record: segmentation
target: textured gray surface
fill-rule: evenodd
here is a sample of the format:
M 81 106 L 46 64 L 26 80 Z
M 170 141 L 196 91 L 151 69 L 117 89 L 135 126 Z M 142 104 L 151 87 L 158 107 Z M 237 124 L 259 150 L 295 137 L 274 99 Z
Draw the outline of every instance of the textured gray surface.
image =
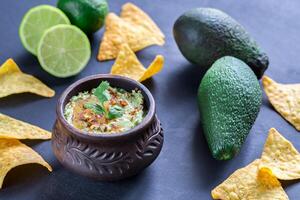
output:
M 138 176 L 120 182 L 110 183 L 102 183 L 80 177 L 65 170 L 56 160 L 51 150 L 49 142 L 25 141 L 43 155 L 46 160 L 53 166 L 54 170 L 50 175 L 44 168 L 37 165 L 22 166 L 12 170 L 5 179 L 4 187 L 0 193 L 0 199 L 11 200 L 25 199 L 40 200 L 73 199 L 77 200 L 98 199 L 104 200 L 127 199 L 159 200 L 164 199 L 210 199 L 210 190 L 234 171 L 259 157 L 269 128 L 274 127 L 295 144 L 296 148 L 300 149 L 300 134 L 274 111 L 264 95 L 263 106 L 247 140 L 238 156 L 228 162 L 219 162 L 212 159 L 209 152 L 200 127 L 196 99 L 196 93 L 203 71 L 195 66 L 190 65 L 182 56 L 177 48 L 172 36 L 172 26 L 177 17 L 186 10 L 195 7 L 215 7 L 223 10 L 243 24 L 250 33 L 268 53 L 270 60 L 270 66 L 266 73 L 279 82 L 288 83 L 299 82 L 300 42 L 300 14 L 299 10 L 300 2 L 296 0 L 285 1 L 267 0 L 262 1 L 258 0 L 246 1 L 224 0 L 215 1 L 209 0 L 163 0 L 137 0 L 132 1 L 149 13 L 158 24 L 166 35 L 166 43 L 164 47 L 153 46 L 138 53 L 138 57 L 147 66 L 157 54 L 163 54 L 166 60 L 165 67 L 161 73 L 145 83 L 153 94 L 157 104 L 157 110 L 165 131 L 165 143 L 162 151 L 156 162 Z M 32 6 L 45 3 L 55 4 L 55 1 L 46 1 L 28 0 L 24 1 L 10 0 L 2 0 L 0 8 L 0 63 L 4 62 L 7 58 L 12 57 L 20 66 L 22 70 L 36 76 L 56 90 L 56 96 L 51 99 L 42 98 L 29 94 L 14 95 L 0 100 L 0 111 L 11 116 L 36 124 L 50 131 L 55 118 L 55 106 L 57 99 L 65 88 L 77 79 L 96 73 L 108 73 L 113 61 L 98 63 L 95 58 L 98 50 L 98 45 L 103 31 L 97 32 L 91 40 L 93 48 L 92 58 L 84 71 L 78 76 L 67 79 L 57 79 L 50 76 L 40 68 L 36 58 L 29 54 L 22 46 L 18 36 L 18 27 L 25 12 Z M 285 188 L 291 200 L 299 199 L 300 193 L 300 183 L 292 182 Z M 111 11 L 118 12 L 125 1 L 117 0 L 110 2 Z

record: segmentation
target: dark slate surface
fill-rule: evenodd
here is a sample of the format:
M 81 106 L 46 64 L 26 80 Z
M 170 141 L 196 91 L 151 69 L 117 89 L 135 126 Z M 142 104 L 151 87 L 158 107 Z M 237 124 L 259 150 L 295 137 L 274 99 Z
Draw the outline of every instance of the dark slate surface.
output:
M 53 166 L 54 170 L 50 175 L 44 168 L 37 165 L 29 165 L 18 167 L 12 170 L 5 179 L 4 187 L 0 193 L 0 200 L 41 200 L 72 199 L 76 200 L 99 199 L 103 200 L 128 199 L 158 200 L 177 199 L 210 199 L 210 190 L 238 168 L 242 167 L 260 156 L 269 128 L 275 127 L 294 143 L 296 148 L 300 149 L 300 134 L 274 111 L 264 95 L 262 108 L 254 126 L 239 155 L 230 161 L 224 162 L 219 162 L 212 159 L 201 130 L 196 101 L 196 93 L 203 71 L 197 67 L 189 64 L 182 56 L 177 48 L 172 36 L 172 27 L 174 22 L 179 15 L 188 9 L 202 6 L 222 9 L 235 18 L 245 27 L 267 52 L 270 58 L 270 67 L 266 73 L 276 80 L 285 83 L 291 83 L 300 82 L 299 76 L 300 50 L 300 14 L 299 10 L 300 2 L 296 0 L 283 1 L 267 0 L 238 1 L 234 0 L 221 0 L 217 1 L 205 0 L 200 1 L 192 0 L 143 0 L 132 1 L 149 13 L 158 24 L 166 35 L 166 43 L 164 47 L 153 46 L 138 53 L 139 58 L 145 65 L 149 64 L 156 54 L 163 54 L 166 59 L 165 68 L 161 73 L 145 83 L 153 94 L 157 103 L 157 111 L 165 130 L 165 143 L 159 158 L 147 169 L 137 176 L 127 180 L 113 183 L 105 183 L 93 181 L 76 175 L 64 169 L 55 158 L 50 147 L 50 142 L 25 141 L 40 153 Z M 48 99 L 29 94 L 14 95 L 0 100 L 0 112 L 4 113 L 40 126 L 50 131 L 55 118 L 55 104 L 62 91 L 70 84 L 79 79 L 88 75 L 99 73 L 109 73 L 112 61 L 100 63 L 95 60 L 103 30 L 97 33 L 91 39 L 93 51 L 92 57 L 88 65 L 82 73 L 76 77 L 65 79 L 58 79 L 50 76 L 40 68 L 36 58 L 28 53 L 22 46 L 18 36 L 18 28 L 23 15 L 32 6 L 48 3 L 55 4 L 55 1 L 29 0 L 24 1 L 10 0 L 1 0 L 0 13 L 0 63 L 4 62 L 7 58 L 12 57 L 20 66 L 23 71 L 34 75 L 56 90 L 56 97 Z M 285 189 L 292 200 L 300 199 L 300 183 L 287 183 Z M 121 0 L 110 1 L 110 11 L 119 12 L 122 4 L 126 2 Z

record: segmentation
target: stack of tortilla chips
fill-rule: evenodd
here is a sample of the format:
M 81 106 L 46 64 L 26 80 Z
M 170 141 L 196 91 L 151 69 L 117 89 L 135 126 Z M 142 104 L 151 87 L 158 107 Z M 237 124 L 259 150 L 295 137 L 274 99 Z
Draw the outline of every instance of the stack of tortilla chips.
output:
M 2 187 L 3 181 L 7 173 L 13 168 L 20 165 L 32 163 L 37 163 L 46 167 L 49 171 L 53 171 L 51 167 L 39 154 L 29 147 L 19 141 L 22 139 L 51 139 L 51 133 L 38 127 L 29 124 L 0 113 L 0 188 Z M 13 94 L 28 92 L 47 97 L 51 97 L 54 96 L 55 92 L 33 76 L 23 73 L 12 59 L 8 59 L 0 68 L 0 97 L 4 97 Z
M 243 200 L 255 199 L 256 200 L 287 200 L 288 196 L 283 189 L 279 180 L 291 180 L 300 179 L 300 155 L 291 142 L 286 139 L 275 129 L 271 128 L 262 153 L 261 158 L 254 161 L 245 167 L 238 170 L 230 176 L 222 183 L 214 189 L 211 192 L 213 199 L 230 200 L 238 199 Z
M 163 67 L 164 59 L 162 55 L 158 55 L 147 70 L 138 60 L 134 53 L 135 52 L 152 45 L 163 45 L 165 36 L 158 27 L 146 13 L 132 3 L 126 3 L 122 8 L 120 17 L 113 13 L 109 13 L 106 18 L 105 24 L 106 26 L 104 35 L 99 49 L 98 60 L 103 61 L 117 58 L 116 62 L 111 70 L 111 74 L 119 75 L 128 77 L 138 81 L 144 81 L 160 71 Z
M 17 166 L 32 163 L 36 163 L 40 164 L 46 167 L 49 171 L 53 171 L 51 167 L 39 154 L 29 147 L 19 141 L 19 139 L 51 139 L 51 133 L 38 127 L 29 124 L 10 117 L 0 113 L 0 188 L 2 187 L 3 181 L 7 173 L 13 168 Z

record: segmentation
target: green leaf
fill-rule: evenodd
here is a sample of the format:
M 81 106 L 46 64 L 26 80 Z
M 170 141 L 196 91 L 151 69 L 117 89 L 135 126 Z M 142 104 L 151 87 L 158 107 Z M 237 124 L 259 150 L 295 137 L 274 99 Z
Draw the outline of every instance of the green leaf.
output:
M 105 110 L 103 109 L 101 105 L 94 103 L 86 103 L 85 105 L 84 103 L 84 108 L 92 110 L 94 113 L 99 114 L 105 114 Z
M 107 81 L 102 81 L 99 86 L 95 89 L 93 93 L 98 99 L 100 103 L 98 104 L 93 104 L 88 103 L 84 105 L 86 109 L 87 108 L 90 109 L 97 114 L 103 114 L 109 119 L 113 119 L 119 117 L 120 117 L 124 114 L 124 110 L 119 106 L 114 106 L 110 107 L 109 111 L 103 108 L 103 103 L 111 98 L 109 93 L 107 89 L 108 89 L 110 85 L 109 84 Z
M 109 83 L 106 81 L 102 81 L 100 84 L 95 90 L 93 94 L 97 97 L 100 102 L 101 105 L 110 98 L 108 92 L 105 91 L 109 88 Z
M 108 116 L 107 114 L 108 119 L 112 119 L 120 117 L 124 114 L 124 112 L 123 108 L 122 108 L 119 106 L 113 106 L 109 109 Z

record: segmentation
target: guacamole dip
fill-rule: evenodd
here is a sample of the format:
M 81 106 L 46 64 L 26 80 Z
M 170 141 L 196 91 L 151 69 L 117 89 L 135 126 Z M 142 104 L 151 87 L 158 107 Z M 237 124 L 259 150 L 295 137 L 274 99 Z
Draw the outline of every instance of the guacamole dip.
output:
M 65 119 L 76 128 L 89 133 L 118 133 L 126 131 L 141 123 L 145 115 L 143 104 L 144 100 L 140 90 L 135 89 L 130 92 L 120 88 L 111 87 L 107 81 L 102 81 L 98 87 L 88 91 L 81 92 L 77 95 L 72 97 L 65 107 L 64 112 Z

